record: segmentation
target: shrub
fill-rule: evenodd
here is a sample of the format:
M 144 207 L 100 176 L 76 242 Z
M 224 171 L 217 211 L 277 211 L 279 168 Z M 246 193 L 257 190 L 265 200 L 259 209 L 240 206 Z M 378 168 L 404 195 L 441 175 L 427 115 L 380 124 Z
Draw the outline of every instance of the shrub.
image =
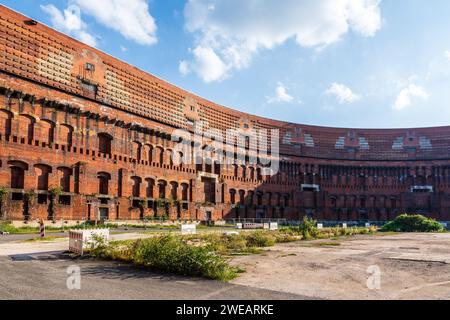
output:
M 252 232 L 245 235 L 245 238 L 247 242 L 247 246 L 252 247 L 269 247 L 274 246 L 276 242 L 276 238 L 272 235 L 270 233 L 261 231 L 257 232 Z
M 444 231 L 444 227 L 440 223 L 433 219 L 425 217 L 421 215 L 409 215 L 405 214 L 399 216 L 394 220 L 390 222 L 383 226 L 382 231 L 407 232 L 440 232 Z
M 146 266 L 159 271 L 191 276 L 202 276 L 211 279 L 226 281 L 235 278 L 237 274 L 235 269 L 230 266 L 226 260 L 214 252 L 213 248 L 207 245 L 201 245 L 189 244 L 181 238 L 170 235 L 165 235 L 146 239 L 138 240 L 131 243 L 126 250 L 120 252 L 128 252 L 129 260 L 135 264 Z M 112 258 L 111 250 L 103 250 L 103 255 L 105 252 Z
M 224 243 L 225 245 L 224 251 L 245 252 L 247 249 L 247 241 L 242 236 L 236 235 L 230 235 L 232 236 L 227 236 L 223 237 L 226 239 L 222 239 L 220 240 L 225 240 L 225 242 L 221 241 L 215 242 L 218 244 Z
M 319 230 L 316 226 L 316 221 L 309 217 L 305 216 L 303 219 L 302 223 L 299 225 L 298 229 L 304 240 L 308 240 L 313 238 L 317 238 L 318 234 L 319 234 Z

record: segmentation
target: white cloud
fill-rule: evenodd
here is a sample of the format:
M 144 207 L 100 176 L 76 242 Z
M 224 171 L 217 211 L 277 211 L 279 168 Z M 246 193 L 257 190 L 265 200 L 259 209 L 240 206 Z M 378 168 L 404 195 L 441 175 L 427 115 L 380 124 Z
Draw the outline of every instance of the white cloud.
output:
M 380 0 L 283 0 L 265 0 L 263 4 L 257 1 L 227 0 L 188 0 L 184 10 L 187 31 L 196 35 L 196 46 L 202 50 L 209 50 L 226 66 L 221 68 L 223 75 L 218 75 L 216 69 L 216 79 L 221 79 L 232 70 L 248 67 L 254 54 L 264 49 L 271 49 L 282 44 L 293 37 L 301 47 L 321 49 L 340 40 L 350 30 L 365 37 L 374 36 L 381 26 Z M 195 62 L 190 68 L 195 70 Z
M 157 28 L 154 18 L 150 14 L 147 0 L 70 0 L 71 4 L 79 6 L 82 12 L 95 18 L 97 22 L 120 33 L 126 38 L 143 45 L 151 45 L 157 42 L 156 32 Z
M 446 50 L 444 54 L 446 58 L 450 61 L 450 50 Z
M 267 98 L 267 102 L 271 104 L 274 103 L 289 103 L 293 101 L 294 97 L 289 94 L 288 95 L 287 89 L 282 83 L 278 83 L 278 84 L 275 90 L 275 96 Z M 301 103 L 300 100 L 299 103 Z
M 179 72 L 184 76 L 190 73 L 189 65 L 187 61 L 180 61 L 179 64 Z
M 402 110 L 412 105 L 413 101 L 411 100 L 414 98 L 419 98 L 425 100 L 429 98 L 429 95 L 426 90 L 422 87 L 412 84 L 410 84 L 410 85 L 402 90 L 401 91 L 397 97 L 397 98 L 393 106 L 394 110 Z
M 198 46 L 192 52 L 194 56 L 194 61 L 190 62 L 185 61 L 181 61 L 179 65 L 179 72 L 185 75 L 193 71 L 201 78 L 206 82 L 210 82 L 214 81 L 221 80 L 227 77 L 227 73 L 228 67 L 215 52 L 211 48 Z
M 50 19 L 53 27 L 60 31 L 72 36 L 85 43 L 91 46 L 96 46 L 96 41 L 95 37 L 88 32 L 86 23 L 82 20 L 81 15 L 80 9 L 76 6 L 72 5 L 70 6 L 62 12 L 57 8 L 53 5 L 49 4 L 50 5 L 41 5 L 41 9 L 45 12 L 50 15 Z
M 325 92 L 326 95 L 331 95 L 335 96 L 340 104 L 348 103 L 352 103 L 360 100 L 360 96 L 354 93 L 353 93 L 351 89 L 342 84 L 337 83 L 333 83 Z

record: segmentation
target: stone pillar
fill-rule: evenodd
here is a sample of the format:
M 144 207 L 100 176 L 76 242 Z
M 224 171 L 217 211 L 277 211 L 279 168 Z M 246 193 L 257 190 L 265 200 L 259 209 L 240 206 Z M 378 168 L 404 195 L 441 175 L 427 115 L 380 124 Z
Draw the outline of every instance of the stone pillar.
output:
M 127 169 L 119 169 L 121 170 L 122 177 L 122 181 L 121 185 L 119 181 L 118 186 L 119 187 L 121 187 L 122 193 L 122 197 L 128 198 L 128 197 L 132 196 L 132 188 L 129 187 L 132 185 L 132 181 L 130 180 L 129 173 Z

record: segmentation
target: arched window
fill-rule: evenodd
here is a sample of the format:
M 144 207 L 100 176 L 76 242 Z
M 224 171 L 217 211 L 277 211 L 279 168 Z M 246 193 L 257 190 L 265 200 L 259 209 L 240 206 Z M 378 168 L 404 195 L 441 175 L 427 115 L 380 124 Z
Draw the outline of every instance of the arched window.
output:
M 262 192 L 258 192 L 257 195 L 257 204 L 258 206 L 262 206 L 263 204 L 263 194 Z
M 249 178 L 252 180 L 256 179 L 255 178 L 255 169 L 253 167 L 249 167 L 249 176 L 250 174 Z
M 158 181 L 158 194 L 160 199 L 165 199 L 166 197 L 166 190 L 167 182 L 163 180 L 159 180 L 161 181 Z
M 101 153 L 107 154 L 111 154 L 112 150 L 112 143 L 113 137 L 110 135 L 106 133 L 99 133 L 98 136 L 98 151 Z
M 131 177 L 132 182 L 133 180 L 132 192 L 132 196 L 135 197 L 140 197 L 140 188 L 142 181 L 143 180 L 139 177 Z
M 176 182 L 172 182 L 170 183 L 171 187 L 171 193 L 170 197 L 173 199 L 177 200 L 178 198 L 178 183 Z
M 133 157 L 139 162 L 141 161 L 142 153 L 142 145 L 141 143 L 137 141 L 133 141 L 132 143 L 133 153 Z
M 156 158 L 158 163 L 162 166 L 164 163 L 164 149 L 161 147 L 157 147 L 156 150 Z
M 42 120 L 38 122 L 40 134 L 40 141 L 45 143 L 49 145 L 53 144 L 54 140 L 54 131 L 55 125 L 52 121 L 48 120 Z
M 244 205 L 245 203 L 245 191 L 243 190 L 239 190 L 239 201 L 240 205 Z
M 58 174 L 60 178 L 60 187 L 61 187 L 63 192 L 71 192 L 70 188 L 71 176 L 73 174 L 73 170 L 71 168 L 63 167 L 59 167 L 58 170 Z
M 49 175 L 52 171 L 52 169 L 50 166 L 42 164 L 37 164 L 39 165 L 35 165 L 35 170 L 37 177 L 37 190 L 44 191 L 48 191 L 49 187 Z
M 153 146 L 148 144 L 147 143 L 144 147 L 144 155 L 149 163 L 152 163 L 153 161 Z
M 69 125 L 65 124 L 63 124 L 59 126 L 59 144 L 71 146 L 73 142 L 72 139 L 73 131 L 73 127 Z
M 247 169 L 245 165 L 242 165 L 241 168 L 242 174 L 242 178 L 245 179 L 247 178 L 246 169 Z
M 189 185 L 187 183 L 183 183 L 181 184 L 182 190 L 182 201 L 188 201 L 189 195 Z
M 146 180 L 147 184 L 146 195 L 147 198 L 153 198 L 154 196 L 154 189 L 155 183 L 154 179 L 148 178 Z
M 238 175 L 238 170 L 239 166 L 235 164 L 233 165 L 234 173 L 234 177 L 236 177 L 237 179 Z
M 264 180 L 262 178 L 262 173 L 261 168 L 257 168 L 256 173 L 257 171 L 257 177 L 256 177 L 258 181 Z
M 236 191 L 235 189 L 231 189 L 229 190 L 230 194 L 230 200 L 231 204 L 235 204 L 236 202 Z
M 25 170 L 28 170 L 28 166 L 27 164 L 20 161 L 11 161 L 9 163 L 11 171 L 11 181 L 10 185 L 12 189 L 24 189 L 24 184 Z
M 20 115 L 18 119 L 19 126 L 18 135 L 29 140 L 33 140 L 34 138 L 34 122 L 35 124 L 34 118 L 31 117 L 27 115 Z M 47 142 L 44 139 L 43 142 Z

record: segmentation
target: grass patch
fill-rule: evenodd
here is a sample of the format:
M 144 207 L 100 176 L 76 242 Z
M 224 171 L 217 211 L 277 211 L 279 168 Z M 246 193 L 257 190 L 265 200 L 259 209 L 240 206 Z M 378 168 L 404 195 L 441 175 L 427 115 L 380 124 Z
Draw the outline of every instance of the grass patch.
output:
M 48 237 L 40 238 L 36 238 L 23 240 L 23 242 L 50 242 L 65 239 L 61 237 L 54 237 L 50 236 Z
M 7 232 L 11 234 L 26 234 L 39 233 L 39 227 L 36 227 L 26 226 L 18 228 L 14 226 L 13 226 L 11 222 L 0 222 L 0 231 Z M 50 225 L 45 225 L 45 229 L 47 233 L 55 233 L 64 231 L 68 231 L 70 229 L 83 229 L 89 227 L 89 224 L 83 225 L 85 224 L 81 224 L 73 226 L 58 227 Z

